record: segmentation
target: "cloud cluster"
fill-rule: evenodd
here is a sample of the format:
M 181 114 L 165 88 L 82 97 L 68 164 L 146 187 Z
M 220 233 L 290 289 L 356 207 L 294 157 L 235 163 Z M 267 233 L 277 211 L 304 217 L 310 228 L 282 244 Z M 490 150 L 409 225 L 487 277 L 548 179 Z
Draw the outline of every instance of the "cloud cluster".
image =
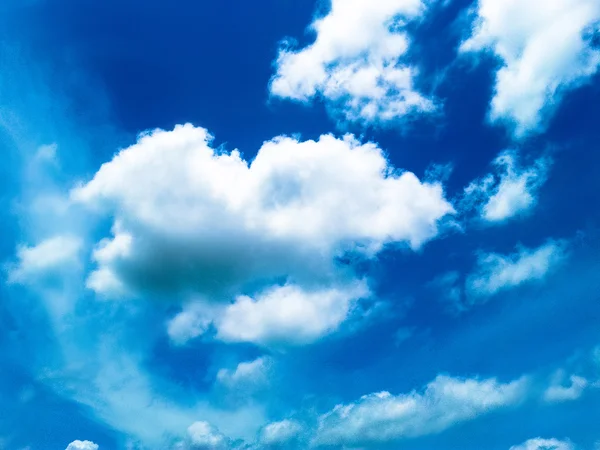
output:
M 426 386 L 423 392 L 414 391 L 407 394 L 395 396 L 387 392 L 367 395 L 354 403 L 336 406 L 332 411 L 320 417 L 315 443 L 323 445 L 343 445 L 351 447 L 358 447 L 441 432 L 460 422 L 471 420 L 485 413 L 518 404 L 526 397 L 528 380 L 524 378 L 507 383 L 501 383 L 494 379 L 481 380 L 475 379 L 459 379 L 441 375 Z
M 101 295 L 143 294 L 170 298 L 195 294 L 212 303 L 229 306 L 221 308 L 216 323 L 220 339 L 231 341 L 266 342 L 288 338 L 298 342 L 308 342 L 336 328 L 346 316 L 352 302 L 370 293 L 364 282 L 353 278 L 352 269 L 342 269 L 337 259 L 350 252 L 362 258 L 371 258 L 387 245 L 402 245 L 416 249 L 438 234 L 440 219 L 454 211 L 438 182 L 422 182 L 413 174 L 390 167 L 382 151 L 373 143 L 362 144 L 350 135 L 340 139 L 327 135 L 316 141 L 303 141 L 281 136 L 265 143 L 251 162 L 246 162 L 238 151 L 227 153 L 211 147 L 211 137 L 205 129 L 184 124 L 171 131 L 158 130 L 142 135 L 136 144 L 125 149 L 100 168 L 92 180 L 72 191 L 72 199 L 107 217 L 114 217 L 113 235 L 99 242 L 92 255 L 98 266 L 88 279 L 88 286 Z M 180 343 L 205 331 L 214 312 L 192 302 L 169 325 L 169 335 Z
M 592 37 L 600 19 L 600 4 L 595 0 L 502 0 L 479 0 L 476 10 L 476 17 L 471 36 L 460 46 L 463 52 L 492 51 L 502 63 L 496 75 L 495 93 L 491 102 L 490 117 L 492 121 L 505 121 L 510 124 L 516 137 L 522 137 L 530 133 L 543 130 L 550 115 L 559 103 L 565 92 L 584 83 L 595 73 L 600 65 L 600 49 L 594 46 Z
M 370 124 L 385 123 L 399 118 L 413 111 L 426 112 L 434 109 L 434 103 L 415 89 L 414 83 L 417 68 L 404 59 L 411 43 L 405 25 L 420 18 L 426 10 L 427 2 L 420 0 L 382 0 L 375 2 L 367 0 L 332 0 L 330 11 L 323 17 L 316 19 L 310 28 L 316 35 L 314 42 L 301 49 L 296 49 L 289 43 L 281 49 L 275 64 L 276 72 L 271 81 L 270 88 L 272 95 L 304 102 L 316 97 L 322 97 L 334 111 L 349 120 Z

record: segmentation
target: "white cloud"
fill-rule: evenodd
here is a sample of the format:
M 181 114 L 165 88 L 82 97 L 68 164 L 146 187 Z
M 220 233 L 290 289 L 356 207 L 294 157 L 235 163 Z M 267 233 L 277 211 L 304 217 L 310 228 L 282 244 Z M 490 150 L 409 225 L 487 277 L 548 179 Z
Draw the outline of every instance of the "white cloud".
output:
M 600 18 L 600 3 L 596 0 L 479 0 L 476 19 L 471 37 L 462 44 L 461 51 L 491 51 L 503 62 L 496 76 L 495 95 L 491 102 L 490 117 L 492 121 L 505 120 L 513 125 L 515 137 L 521 137 L 530 132 L 543 130 L 549 116 L 559 103 L 563 94 L 587 81 L 597 70 L 600 63 L 600 49 L 593 47 L 589 34 Z
M 196 450 L 225 450 L 228 446 L 228 442 L 227 438 L 207 422 L 203 421 L 199 421 L 192 424 L 187 430 L 191 449 Z
M 234 342 L 252 342 L 266 345 L 284 342 L 290 344 L 302 344 L 311 342 L 336 329 L 346 318 L 354 301 L 369 295 L 368 289 L 363 282 L 349 287 L 312 291 L 306 291 L 297 286 L 289 285 L 272 288 L 262 293 L 255 299 L 246 296 L 238 297 L 235 303 L 229 306 L 217 323 L 218 332 L 217 336 L 222 340 Z
M 322 445 L 339 445 L 356 446 L 374 444 L 438 433 L 447 429 L 458 423 L 474 419 L 483 414 L 519 403 L 525 398 L 527 389 L 527 379 L 523 378 L 509 383 L 501 383 L 494 379 L 481 380 L 473 379 L 461 379 L 444 376 L 439 376 L 426 386 L 423 392 L 414 391 L 407 394 L 395 396 L 385 392 L 364 396 L 359 401 L 346 405 L 338 405 L 332 411 L 320 417 L 315 443 Z
M 34 246 L 22 246 L 17 249 L 17 262 L 9 271 L 8 278 L 9 282 L 18 283 L 25 283 L 38 280 L 45 275 L 52 273 L 58 270 L 71 268 L 79 263 L 79 255 L 82 245 L 82 240 L 77 237 L 69 235 L 58 235 L 45 240 Z
M 96 444 L 90 441 L 84 441 L 76 440 L 72 442 L 67 446 L 66 450 L 98 450 L 99 446 Z
M 262 430 L 260 436 L 260 442 L 262 445 L 277 446 L 286 444 L 299 437 L 303 429 L 301 424 L 293 420 L 286 419 L 281 421 L 269 423 Z
M 465 189 L 463 204 L 464 209 L 476 208 L 479 212 L 482 219 L 489 223 L 500 223 L 506 220 L 528 212 L 536 205 L 538 191 L 547 178 L 550 162 L 549 158 L 540 158 L 530 167 L 521 167 L 518 161 L 518 154 L 513 151 L 506 151 L 499 155 L 493 162 L 497 172 L 475 181 Z
M 182 311 L 172 318 L 167 325 L 167 332 L 172 342 L 178 345 L 182 345 L 190 340 L 203 334 L 209 329 L 216 314 L 213 307 L 204 302 L 192 302 L 185 305 Z
M 274 96 L 305 102 L 317 96 L 324 98 L 329 106 L 348 120 L 366 123 L 384 123 L 401 117 L 412 111 L 427 112 L 434 109 L 433 102 L 418 92 L 413 84 L 418 69 L 404 60 L 411 43 L 405 25 L 409 22 L 419 19 L 425 12 L 427 2 L 422 0 L 382 0 L 375 2 L 367 0 L 332 0 L 329 14 L 315 20 L 310 28 L 316 35 L 313 43 L 299 50 L 288 43 L 279 53 L 276 63 L 276 72 L 270 83 L 270 91 Z
M 495 253 L 483 253 L 479 255 L 476 269 L 466 278 L 466 294 L 473 298 L 489 297 L 503 290 L 510 289 L 531 281 L 541 280 L 560 262 L 565 258 L 565 250 L 563 242 L 551 241 L 535 249 L 520 247 L 517 252 L 509 255 L 503 255 Z
M 573 444 L 567 441 L 563 441 L 555 439 L 550 439 L 534 438 L 536 439 L 531 439 L 522 444 L 516 446 L 512 446 L 509 450 L 574 450 L 575 448 Z
M 168 132 L 160 130 L 142 136 L 137 144 L 122 151 L 111 161 L 103 165 L 90 182 L 74 190 L 72 195 L 75 200 L 115 216 L 114 236 L 101 242 L 94 253 L 100 271 L 104 271 L 128 287 L 153 289 L 213 291 L 252 280 L 306 273 L 329 274 L 335 256 L 348 249 L 374 255 L 385 244 L 405 243 L 416 249 L 438 233 L 438 221 L 454 209 L 445 199 L 441 184 L 423 183 L 412 173 L 399 171 L 390 166 L 375 144 L 361 144 L 350 135 L 341 140 L 328 135 L 316 141 L 301 142 L 282 136 L 265 143 L 250 164 L 243 160 L 238 152 L 222 153 L 210 147 L 210 137 L 205 129 L 185 125 Z M 94 289 L 103 293 L 103 285 L 95 285 Z
M 217 374 L 217 381 L 228 388 L 235 389 L 242 389 L 246 392 L 258 387 L 268 384 L 268 376 L 273 362 L 270 357 L 260 357 L 252 361 L 239 363 L 235 369 L 228 369 L 224 368 L 219 370 Z
M 551 384 L 545 391 L 543 395 L 544 400 L 548 402 L 558 402 L 571 401 L 580 398 L 589 384 L 588 380 L 580 376 L 572 375 L 568 378 L 569 385 L 565 387 L 564 382 L 565 375 L 563 371 L 558 371 L 554 376 Z
M 90 182 L 72 191 L 72 199 L 114 219 L 112 237 L 101 240 L 92 255 L 98 266 L 88 279 L 88 286 L 98 293 L 115 296 L 145 292 L 174 299 L 191 294 L 201 295 L 207 302 L 225 304 L 235 298 L 235 302 L 214 316 L 220 338 L 232 341 L 270 342 L 288 336 L 292 342 L 307 342 L 335 329 L 345 318 L 354 301 L 366 294 L 366 289 L 354 277 L 351 267 L 341 268 L 336 259 L 349 251 L 361 258 L 371 258 L 386 245 L 403 245 L 416 249 L 437 235 L 440 219 L 455 211 L 445 199 L 441 183 L 420 181 L 414 174 L 390 167 L 382 151 L 373 143 L 362 144 L 350 135 L 340 139 L 327 135 L 316 141 L 303 141 L 281 136 L 265 143 L 251 163 L 243 160 L 239 152 L 226 153 L 210 147 L 211 137 L 205 129 L 184 125 L 169 132 L 158 130 L 141 136 L 138 143 L 121 151 L 113 160 L 103 165 Z M 201 306 L 190 304 L 167 325 L 172 340 L 181 343 L 206 331 L 209 322 Z

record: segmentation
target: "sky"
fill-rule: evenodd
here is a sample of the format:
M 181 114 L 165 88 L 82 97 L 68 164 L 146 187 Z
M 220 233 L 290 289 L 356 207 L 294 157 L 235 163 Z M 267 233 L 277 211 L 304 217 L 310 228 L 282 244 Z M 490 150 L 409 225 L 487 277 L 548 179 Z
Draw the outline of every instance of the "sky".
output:
M 0 450 L 351 450 L 600 450 L 600 22 L 599 0 L 233 0 L 177 1 L 4 0 L 0 6 L 0 257 Z

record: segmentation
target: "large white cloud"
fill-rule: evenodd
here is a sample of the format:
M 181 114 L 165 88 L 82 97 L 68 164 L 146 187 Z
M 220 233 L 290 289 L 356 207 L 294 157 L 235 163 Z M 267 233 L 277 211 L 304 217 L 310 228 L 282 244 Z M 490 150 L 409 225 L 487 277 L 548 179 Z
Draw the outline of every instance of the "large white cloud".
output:
M 564 441 L 552 438 L 552 439 L 535 438 L 527 441 L 522 444 L 516 446 L 512 446 L 509 450 L 574 450 L 575 448 L 573 444 L 568 441 Z
M 363 283 L 355 280 L 351 269 L 343 269 L 335 260 L 349 251 L 368 259 L 387 245 L 404 245 L 416 249 L 437 235 L 440 219 L 453 212 L 439 183 L 422 182 L 413 174 L 390 167 L 382 151 L 373 143 L 362 144 L 350 135 L 340 139 L 327 135 L 316 141 L 301 141 L 281 136 L 265 143 L 251 162 L 245 161 L 237 151 L 228 153 L 212 148 L 207 130 L 184 124 L 171 131 L 158 130 L 141 136 L 137 144 L 125 149 L 101 167 L 92 180 L 72 191 L 72 198 L 114 219 L 113 236 L 100 241 L 93 254 L 98 267 L 89 277 L 88 286 L 100 294 L 113 295 L 144 293 L 173 297 L 195 294 L 223 305 L 235 298 L 235 302 L 217 314 L 218 335 L 225 340 L 263 342 L 275 340 L 292 332 L 294 341 L 310 341 L 335 328 L 346 316 L 352 302 L 369 293 Z M 193 302 L 169 323 L 169 333 L 175 341 L 183 342 L 206 331 L 212 316 Z
M 463 202 L 465 209 L 477 209 L 482 220 L 488 223 L 501 223 L 509 219 L 529 212 L 537 203 L 538 190 L 546 180 L 551 162 L 549 158 L 541 158 L 537 160 L 530 166 L 525 167 L 520 164 L 517 152 L 513 151 L 504 151 L 492 162 L 497 171 L 471 183 L 465 190 Z
M 478 0 L 477 15 L 471 36 L 461 46 L 461 51 L 491 51 L 501 60 L 502 64 L 496 75 L 495 94 L 491 102 L 490 117 L 492 121 L 505 120 L 513 125 L 515 136 L 520 137 L 530 132 L 543 129 L 549 116 L 559 103 L 565 92 L 583 83 L 596 72 L 600 64 L 600 49 L 593 46 L 591 36 L 600 19 L 600 3 L 596 0 Z
M 405 28 L 407 23 L 422 16 L 426 8 L 426 2 L 422 0 L 332 0 L 329 14 L 315 20 L 310 28 L 316 35 L 313 43 L 301 49 L 296 49 L 288 44 L 280 52 L 276 62 L 276 72 L 270 83 L 271 93 L 276 96 L 305 102 L 317 96 L 324 98 L 329 106 L 349 120 L 367 123 L 382 123 L 397 119 L 412 111 L 430 111 L 434 109 L 433 102 L 418 92 L 413 85 L 417 69 L 403 60 L 411 42 Z
M 407 394 L 395 396 L 385 392 L 365 396 L 355 403 L 336 406 L 332 411 L 320 417 L 315 443 L 322 445 L 342 445 L 353 447 L 383 443 L 405 438 L 411 438 L 440 432 L 458 423 L 474 419 L 483 414 L 519 403 L 526 397 L 528 380 L 524 378 L 508 383 L 501 383 L 494 379 L 481 380 L 473 379 L 459 379 L 446 376 L 439 376 L 421 392 L 414 391 Z

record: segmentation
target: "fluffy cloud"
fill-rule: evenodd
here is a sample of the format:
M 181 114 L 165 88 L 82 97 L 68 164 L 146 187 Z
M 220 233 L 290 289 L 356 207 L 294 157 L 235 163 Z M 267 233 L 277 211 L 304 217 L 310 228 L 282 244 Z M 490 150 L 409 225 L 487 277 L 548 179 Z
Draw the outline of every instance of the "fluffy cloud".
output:
M 504 0 L 479 0 L 476 19 L 471 37 L 462 44 L 461 51 L 492 51 L 500 60 L 502 64 L 496 75 L 495 94 L 491 102 L 490 117 L 492 121 L 505 120 L 513 125 L 515 136 L 520 137 L 530 132 L 543 129 L 546 120 L 565 92 L 583 83 L 596 72 L 600 63 L 600 50 L 592 44 L 592 35 L 600 17 L 600 4 L 595 0 Z
M 301 433 L 303 428 L 301 424 L 293 420 L 286 419 L 281 421 L 269 423 L 262 430 L 260 436 L 260 444 L 268 446 L 279 446 L 284 445 L 297 438 Z
M 565 375 L 562 371 L 558 371 L 555 375 L 550 386 L 545 391 L 543 395 L 544 400 L 548 402 L 559 402 L 575 400 L 581 397 L 585 390 L 589 385 L 588 380 L 582 377 L 574 375 L 570 376 L 568 380 L 569 385 L 565 387 L 564 382 Z
M 66 450 L 98 450 L 99 446 L 96 444 L 90 441 L 84 441 L 76 440 L 72 442 L 67 446 Z
M 516 446 L 512 446 L 509 450 L 574 450 L 575 448 L 572 443 L 566 441 L 562 441 L 555 439 L 550 439 L 534 438 L 536 439 L 531 439 L 522 444 Z
M 517 252 L 509 255 L 503 255 L 495 253 L 483 253 L 479 255 L 476 269 L 466 278 L 466 292 L 468 296 L 475 298 L 492 296 L 503 290 L 516 287 L 527 282 L 543 279 L 565 256 L 564 243 L 550 241 L 536 249 L 520 247 Z
M 276 73 L 269 84 L 271 92 L 274 96 L 305 102 L 317 96 L 324 98 L 333 109 L 348 120 L 366 123 L 383 123 L 399 118 L 412 111 L 426 112 L 435 109 L 432 101 L 419 93 L 413 85 L 417 69 L 403 60 L 411 44 L 404 25 L 421 17 L 427 8 L 424 0 L 382 0 L 375 2 L 367 0 L 332 0 L 329 14 L 315 20 L 310 28 L 316 35 L 313 43 L 299 50 L 288 44 L 280 52 L 276 62 Z
M 437 234 L 439 220 L 454 209 L 444 198 L 441 184 L 422 183 L 413 173 L 398 171 L 389 166 L 380 149 L 373 144 L 361 144 L 349 135 L 344 140 L 324 135 L 317 141 L 300 142 L 292 138 L 280 137 L 265 143 L 249 165 L 238 152 L 224 153 L 210 147 L 210 137 L 205 129 L 184 125 L 169 132 L 158 130 L 142 136 L 137 144 L 123 150 L 97 172 L 92 180 L 73 191 L 73 199 L 115 216 L 114 236 L 99 243 L 94 255 L 102 280 L 113 280 L 109 284 L 92 283 L 97 292 L 108 293 L 117 285 L 140 289 L 214 292 L 252 280 L 307 273 L 329 273 L 334 256 L 350 250 L 373 254 L 386 244 L 405 243 L 416 249 Z
M 8 277 L 9 282 L 18 283 L 24 283 L 38 281 L 46 275 L 49 275 L 56 271 L 60 271 L 78 264 L 80 251 L 82 246 L 82 241 L 78 237 L 67 235 L 59 235 L 45 240 L 34 246 L 22 246 L 17 249 L 17 263 L 10 269 Z
M 352 302 L 367 296 L 369 292 L 364 282 L 341 289 L 333 288 L 308 292 L 296 286 L 287 285 L 270 289 L 254 299 L 246 296 L 240 297 L 228 308 L 218 322 L 218 336 L 221 340 L 236 342 L 251 342 L 263 344 L 274 344 L 282 342 L 301 344 L 310 342 L 336 329 L 349 313 Z
M 188 429 L 189 446 L 190 450 L 226 450 L 228 446 L 228 439 L 222 434 L 207 422 L 203 421 L 199 421 L 192 424 Z
M 446 376 L 438 376 L 435 380 L 428 384 L 422 393 L 414 391 L 405 395 L 394 396 L 387 392 L 367 395 L 354 403 L 336 406 L 333 410 L 320 418 L 315 442 L 324 445 L 346 445 L 350 447 L 388 442 L 404 438 L 416 437 L 440 432 L 458 423 L 473 419 L 483 414 L 505 407 L 518 404 L 524 399 L 527 389 L 527 382 L 525 378 L 504 384 L 494 379 L 481 380 L 473 379 L 459 379 Z
M 306 343 L 335 328 L 346 316 L 353 301 L 369 293 L 363 283 L 355 280 L 351 268 L 342 269 L 336 260 L 349 252 L 364 258 L 372 257 L 386 245 L 404 245 L 416 249 L 437 235 L 440 219 L 453 212 L 438 182 L 422 182 L 413 174 L 392 168 L 377 145 L 360 143 L 350 135 L 340 139 L 327 135 L 316 141 L 303 141 L 281 136 L 265 143 L 250 164 L 236 151 L 228 153 L 210 147 L 211 137 L 205 129 L 184 125 L 169 132 L 159 130 L 143 135 L 135 145 L 125 149 L 101 167 L 92 180 L 72 191 L 73 200 L 114 218 L 113 236 L 100 241 L 92 255 L 98 266 L 88 279 L 88 286 L 103 295 L 147 293 L 171 298 L 194 293 L 224 306 L 234 297 L 236 301 L 220 312 L 215 320 L 220 338 L 231 341 L 271 342 L 291 333 L 294 341 Z M 190 304 L 167 325 L 171 337 L 179 344 L 204 332 L 215 312 L 208 314 L 199 302 Z
M 268 383 L 268 376 L 272 363 L 271 357 L 261 357 L 252 361 L 240 363 L 234 370 L 224 368 L 219 370 L 217 374 L 217 381 L 228 388 L 235 389 L 242 389 L 246 392 L 254 388 L 259 387 Z
M 482 219 L 488 223 L 500 223 L 515 216 L 524 214 L 535 206 L 537 202 L 537 194 L 540 187 L 546 180 L 551 160 L 547 158 L 538 159 L 532 166 L 523 167 L 519 164 L 517 152 L 507 151 L 499 155 L 493 162 L 496 172 L 472 183 L 465 189 L 462 205 L 466 210 L 477 209 Z

